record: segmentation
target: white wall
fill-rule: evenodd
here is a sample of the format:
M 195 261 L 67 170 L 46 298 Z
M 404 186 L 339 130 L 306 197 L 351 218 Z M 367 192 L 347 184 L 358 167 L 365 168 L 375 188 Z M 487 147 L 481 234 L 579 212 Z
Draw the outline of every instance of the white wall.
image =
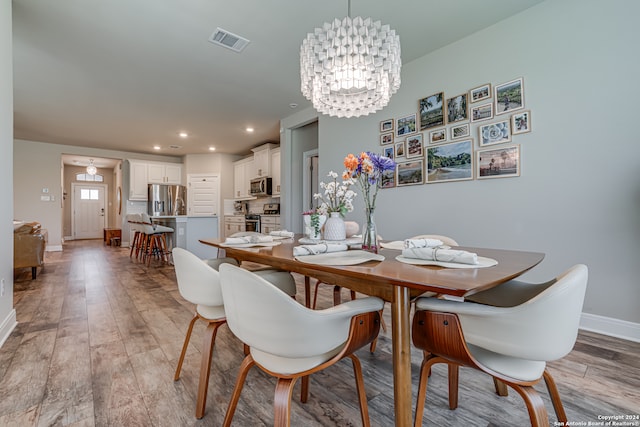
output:
M 342 170 L 342 160 L 346 154 L 363 150 L 381 152 L 378 129 L 380 120 L 415 112 L 419 99 L 442 90 L 448 98 L 485 83 L 497 84 L 524 76 L 525 103 L 532 113 L 532 133 L 514 136 L 513 143 L 521 144 L 522 177 L 432 184 L 384 190 L 379 196 L 376 217 L 380 233 L 387 239 L 398 239 L 425 232 L 449 235 L 465 245 L 538 251 L 546 253 L 545 261 L 524 277 L 529 280 L 544 280 L 554 276 L 576 263 L 587 263 L 591 274 L 583 312 L 634 323 L 626 324 L 639 334 L 640 314 L 640 147 L 638 143 L 637 116 L 640 91 L 640 62 L 637 44 L 640 34 L 636 20 L 640 13 L 640 1 L 555 0 L 547 1 L 465 39 L 405 65 L 402 72 L 402 86 L 387 108 L 372 116 L 356 119 L 334 119 L 323 116 L 319 119 L 321 177 L 331 169 Z M 361 221 L 363 216 L 361 203 L 350 217 Z M 476 126 L 472 125 L 472 134 L 477 141 Z
M 0 241 L 6 242 L 0 248 L 0 280 L 4 282 L 4 291 L 0 298 L 0 347 L 16 325 L 16 317 L 13 304 L 13 230 L 11 225 L 13 214 L 12 202 L 13 180 L 13 87 L 12 62 L 12 0 L 0 0 L 0 7 L 0 197 L 3 201 L 3 206 L 0 210 Z

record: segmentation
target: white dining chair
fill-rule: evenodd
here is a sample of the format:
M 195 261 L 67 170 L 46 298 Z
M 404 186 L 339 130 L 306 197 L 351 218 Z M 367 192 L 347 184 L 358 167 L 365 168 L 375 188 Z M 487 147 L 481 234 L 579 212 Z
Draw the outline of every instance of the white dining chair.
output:
M 352 358 L 363 426 L 369 426 L 369 418 L 360 362 L 354 352 L 369 343 L 377 336 L 380 325 L 380 312 L 384 301 L 375 297 L 362 298 L 323 310 L 312 310 L 287 297 L 271 284 L 254 273 L 232 265 L 224 264 L 220 266 L 220 278 L 228 324 L 233 334 L 250 347 L 250 352 L 243 360 L 223 425 L 230 426 L 249 370 L 256 365 L 266 373 L 277 378 L 274 402 L 274 426 L 290 426 L 291 395 L 297 378 L 302 378 L 301 397 L 302 402 L 307 402 L 309 375 L 329 367 L 345 357 Z
M 207 331 L 205 335 L 202 353 L 196 409 L 196 416 L 199 420 L 204 416 L 213 350 L 217 331 L 226 321 L 225 309 L 220 286 L 220 277 L 214 266 L 220 267 L 220 265 L 227 264 L 236 266 L 237 262 L 230 258 L 220 258 L 214 263 L 202 260 L 192 253 L 182 248 L 176 247 L 173 251 L 174 263 L 179 292 L 184 299 L 196 305 L 195 314 L 189 324 L 174 377 L 176 381 L 180 378 L 180 374 L 194 325 L 198 319 L 207 323 Z M 266 270 L 260 272 L 276 289 L 288 298 L 295 296 L 296 292 L 295 282 L 290 273 L 271 270 Z
M 510 283 L 499 292 L 497 287 L 492 299 L 488 293 L 483 299 L 488 305 L 471 302 L 448 301 L 435 298 L 419 298 L 416 302 L 416 312 L 413 319 L 412 336 L 414 345 L 425 353 L 421 368 L 416 409 L 415 426 L 421 426 L 422 422 L 428 377 L 432 365 L 445 362 L 449 368 L 449 408 L 456 409 L 458 402 L 458 366 L 469 366 L 493 376 L 497 393 L 502 394 L 502 384 L 506 384 L 518 392 L 526 404 L 532 426 L 548 426 L 548 416 L 542 399 L 532 386 L 544 378 L 553 404 L 558 421 L 566 425 L 567 419 L 555 382 L 546 367 L 546 362 L 560 359 L 570 352 L 575 343 L 588 279 L 588 268 L 580 263 L 553 280 L 539 285 L 527 285 L 522 282 Z M 508 300 L 516 304 L 509 306 Z

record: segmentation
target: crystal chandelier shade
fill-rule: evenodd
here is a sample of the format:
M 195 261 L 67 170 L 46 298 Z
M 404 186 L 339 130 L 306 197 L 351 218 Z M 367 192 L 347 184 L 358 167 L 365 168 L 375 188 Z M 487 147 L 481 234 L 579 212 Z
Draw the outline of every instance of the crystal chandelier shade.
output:
M 324 23 L 322 28 L 316 28 L 313 33 L 309 33 L 303 42 L 300 50 L 301 88 L 302 94 L 311 101 L 316 111 L 333 116 L 346 118 L 364 116 L 384 108 L 388 103 L 391 97 L 400 88 L 401 52 L 399 36 L 387 25 L 382 25 L 380 21 L 373 22 L 370 18 L 357 17 L 352 19 L 349 15 L 341 20 L 336 19 L 331 23 Z
M 97 169 L 94 165 L 93 163 L 93 159 L 90 159 L 90 164 L 86 169 L 87 174 L 91 175 L 95 175 L 97 173 Z

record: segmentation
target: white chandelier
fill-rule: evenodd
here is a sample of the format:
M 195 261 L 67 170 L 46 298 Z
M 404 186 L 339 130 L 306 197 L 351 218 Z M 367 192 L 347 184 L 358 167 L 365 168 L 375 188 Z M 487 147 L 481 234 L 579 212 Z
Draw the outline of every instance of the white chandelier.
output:
M 95 175 L 97 172 L 97 168 L 94 166 L 93 159 L 90 159 L 90 163 L 89 166 L 87 166 L 86 170 L 87 174 L 91 175 Z
M 401 50 L 399 36 L 387 25 L 382 25 L 380 21 L 373 22 L 370 18 L 357 17 L 352 20 L 349 1 L 348 16 L 341 20 L 336 19 L 331 23 L 324 23 L 322 28 L 316 28 L 313 33 L 309 33 L 303 42 L 300 51 L 301 79 L 301 90 L 303 95 L 310 100 L 317 111 L 333 116 L 346 118 L 364 116 L 384 108 L 388 103 L 391 97 L 400 88 Z

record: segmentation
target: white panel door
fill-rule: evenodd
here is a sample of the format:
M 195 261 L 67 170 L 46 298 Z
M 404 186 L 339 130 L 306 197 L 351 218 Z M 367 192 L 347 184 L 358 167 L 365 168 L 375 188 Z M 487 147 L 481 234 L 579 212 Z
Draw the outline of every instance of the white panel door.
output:
M 188 209 L 189 215 L 196 216 L 207 216 L 218 215 L 219 183 L 219 175 L 189 175 L 188 182 Z
M 86 239 L 103 238 L 103 230 L 106 225 L 106 201 L 105 196 L 106 190 L 106 186 L 102 185 L 78 184 L 73 184 L 74 189 L 73 194 L 73 200 L 72 219 L 74 234 L 74 239 Z

